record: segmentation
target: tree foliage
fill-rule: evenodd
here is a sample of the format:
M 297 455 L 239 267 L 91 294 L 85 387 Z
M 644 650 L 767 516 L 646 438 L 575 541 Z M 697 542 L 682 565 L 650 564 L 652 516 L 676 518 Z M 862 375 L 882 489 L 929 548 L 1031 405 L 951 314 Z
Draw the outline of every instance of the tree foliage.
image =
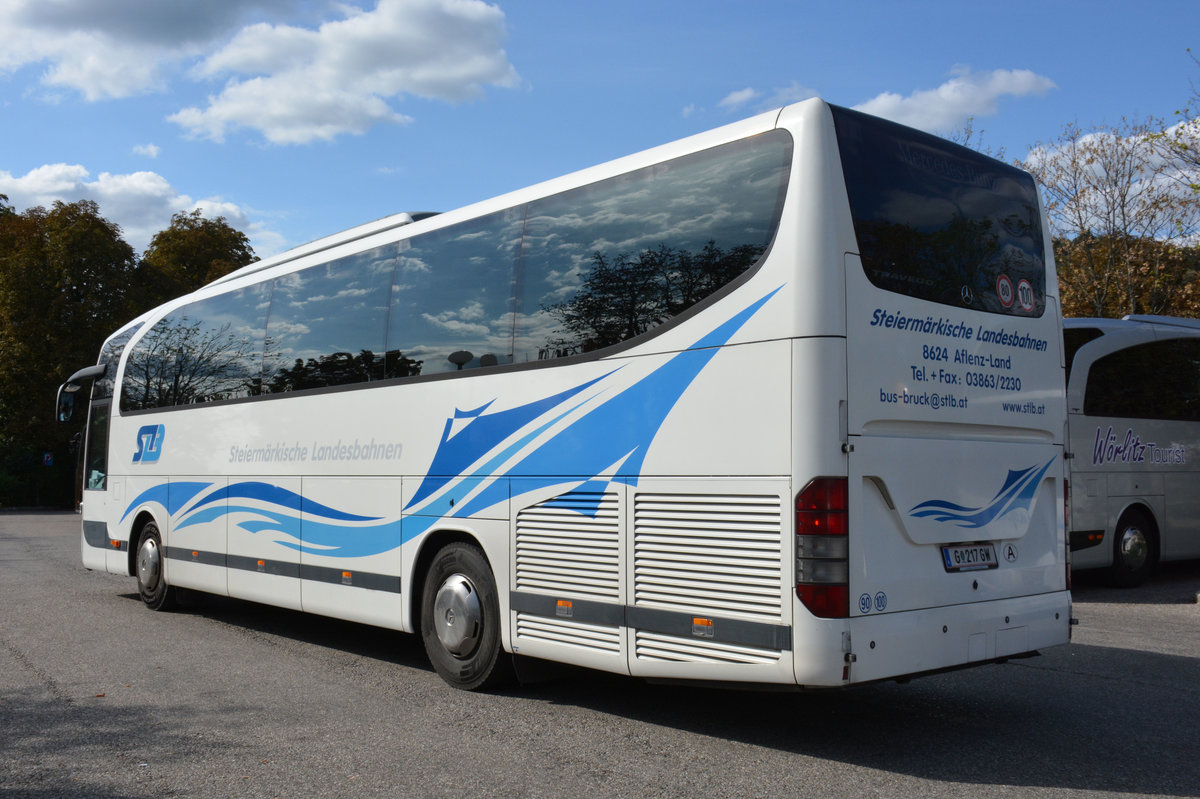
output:
M 10 210 L 0 215 L 0 475 L 0 503 L 38 504 L 63 502 L 70 488 L 73 460 L 67 444 L 76 430 L 65 430 L 53 420 L 53 400 L 57 386 L 74 371 L 95 361 L 102 341 L 130 316 L 129 289 L 136 277 L 137 263 L 133 249 L 121 239 L 120 228 L 101 217 L 94 202 L 83 201 L 55 204 L 52 209 L 34 208 L 19 214 Z M 43 466 L 46 455 L 54 466 Z
M 1065 316 L 1118 316 L 1129 313 L 1193 315 L 1200 309 L 1192 285 L 1196 279 L 1194 244 L 1200 229 L 1200 196 L 1180 188 L 1188 168 L 1164 148 L 1162 121 L 1150 119 L 1140 122 L 1123 121 L 1118 127 L 1083 130 L 1075 124 L 1066 125 L 1058 139 L 1036 148 L 1021 166 L 1031 172 L 1041 185 L 1055 239 L 1055 252 Z
M 700 251 L 694 253 L 661 245 L 631 256 L 623 252 L 611 257 L 599 252 L 594 253 L 591 267 L 579 290 L 570 300 L 545 309 L 561 323 L 560 335 L 549 342 L 556 357 L 591 351 L 627 340 L 643 333 L 693 305 L 733 279 L 756 261 L 763 251 L 761 247 L 742 245 L 726 251 L 711 241 Z
M 224 217 L 209 219 L 202 217 L 199 210 L 173 214 L 170 226 L 153 237 L 143 256 L 146 307 L 152 307 L 169 298 L 193 291 L 204 285 L 256 260 L 247 237 L 227 223 Z
M 221 220 L 204 220 L 196 212 L 175 215 L 170 228 L 157 235 L 145 259 L 139 260 L 117 226 L 102 217 L 94 201 L 56 202 L 50 210 L 37 206 L 19 213 L 0 194 L 0 505 L 66 505 L 72 501 L 76 460 L 72 440 L 80 428 L 59 424 L 53 419 L 55 389 L 76 370 L 96 362 L 101 345 L 110 334 L 147 309 L 254 259 L 246 238 Z

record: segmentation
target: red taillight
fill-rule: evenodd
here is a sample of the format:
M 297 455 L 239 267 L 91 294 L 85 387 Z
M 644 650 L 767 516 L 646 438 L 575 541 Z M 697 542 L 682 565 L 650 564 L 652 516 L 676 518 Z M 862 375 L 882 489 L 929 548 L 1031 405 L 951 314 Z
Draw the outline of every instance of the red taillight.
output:
M 796 553 L 796 589 L 798 598 L 813 615 L 823 618 L 845 618 L 849 616 L 848 561 L 848 482 L 846 478 L 815 478 L 796 497 L 795 510 Z
M 803 585 L 797 584 L 797 595 L 806 608 L 815 616 L 821 618 L 847 618 L 849 614 L 849 594 L 848 585 Z
M 848 488 L 846 478 L 816 478 L 808 483 L 796 498 L 796 535 L 808 535 L 845 536 L 847 531 Z

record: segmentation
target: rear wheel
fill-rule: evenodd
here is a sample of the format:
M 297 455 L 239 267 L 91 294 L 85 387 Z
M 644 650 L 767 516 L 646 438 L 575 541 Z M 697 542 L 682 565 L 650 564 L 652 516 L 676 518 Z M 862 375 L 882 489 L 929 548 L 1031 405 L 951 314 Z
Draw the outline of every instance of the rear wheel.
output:
M 1110 569 L 1110 582 L 1117 587 L 1135 587 L 1145 581 L 1152 572 L 1157 562 L 1158 548 L 1157 533 L 1151 520 L 1144 512 L 1137 510 L 1128 510 L 1121 518 L 1116 527 L 1113 545 L 1114 549 L 1112 565 Z
M 146 606 L 153 610 L 171 610 L 176 604 L 176 590 L 166 583 L 164 565 L 165 555 L 159 530 L 155 521 L 149 521 L 143 526 L 139 539 L 136 561 L 136 566 L 139 594 Z
M 502 651 L 500 631 L 501 624 L 496 586 L 488 563 L 481 550 L 471 545 L 456 541 L 439 550 L 426 573 L 421 606 L 421 633 L 428 657 L 438 674 L 452 686 L 466 690 L 494 687 L 509 681 L 512 674 L 511 659 Z

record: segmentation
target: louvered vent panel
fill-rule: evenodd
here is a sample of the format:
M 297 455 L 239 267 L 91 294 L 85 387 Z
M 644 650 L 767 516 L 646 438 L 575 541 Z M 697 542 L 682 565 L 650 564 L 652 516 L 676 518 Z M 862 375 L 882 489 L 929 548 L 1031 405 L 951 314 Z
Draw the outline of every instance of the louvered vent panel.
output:
M 516 527 L 516 588 L 521 591 L 611 601 L 620 600 L 619 505 L 616 493 L 572 492 L 518 512 Z
M 616 654 L 621 651 L 621 628 L 599 625 L 561 619 L 538 616 L 517 612 L 516 634 L 518 639 L 539 641 Z
M 656 634 L 640 630 L 635 634 L 635 653 L 639 660 L 667 662 L 735 664 L 768 664 L 778 662 L 781 655 L 780 651 L 695 639 L 686 639 Z
M 776 623 L 782 618 L 781 508 L 778 496 L 646 494 L 636 496 L 634 510 L 634 601 L 636 605 L 717 615 L 730 614 Z

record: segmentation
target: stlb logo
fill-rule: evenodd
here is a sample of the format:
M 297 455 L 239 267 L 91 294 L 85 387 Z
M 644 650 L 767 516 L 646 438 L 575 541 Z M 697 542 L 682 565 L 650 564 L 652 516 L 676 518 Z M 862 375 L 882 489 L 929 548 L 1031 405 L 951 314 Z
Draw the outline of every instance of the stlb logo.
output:
M 165 434 L 165 426 L 161 425 L 147 425 L 140 428 L 137 434 L 137 449 L 132 458 L 134 463 L 147 463 L 156 462 L 161 454 L 163 441 Z

